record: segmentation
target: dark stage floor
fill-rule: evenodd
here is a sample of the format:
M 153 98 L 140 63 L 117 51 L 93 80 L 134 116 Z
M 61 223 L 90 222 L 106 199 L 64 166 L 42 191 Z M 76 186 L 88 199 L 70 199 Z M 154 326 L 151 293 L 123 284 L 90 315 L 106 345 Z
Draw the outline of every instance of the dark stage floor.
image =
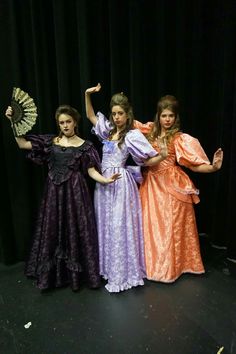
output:
M 151 353 L 166 354 L 220 354 L 236 353 L 236 264 L 227 261 L 225 257 L 225 251 L 211 248 L 206 241 L 201 241 L 203 257 L 206 269 L 206 275 L 184 275 L 173 284 L 165 284 L 146 281 L 145 286 L 133 289 L 117 294 L 109 294 L 104 288 L 97 290 L 91 290 L 83 288 L 75 294 L 68 288 L 60 289 L 42 294 L 34 285 L 32 281 L 25 278 L 23 274 L 23 264 L 19 263 L 13 266 L 0 265 L 0 354 L 135 354 L 147 354 Z M 32 322 L 29 328 L 24 327 L 28 322 Z

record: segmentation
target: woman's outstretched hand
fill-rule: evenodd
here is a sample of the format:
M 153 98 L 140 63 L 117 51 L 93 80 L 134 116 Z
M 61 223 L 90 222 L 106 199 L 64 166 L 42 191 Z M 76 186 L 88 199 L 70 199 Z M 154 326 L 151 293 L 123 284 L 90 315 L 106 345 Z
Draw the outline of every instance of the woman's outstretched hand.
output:
M 106 184 L 112 183 L 118 179 L 119 179 L 123 176 L 119 173 L 115 173 L 117 174 L 114 174 L 111 176 L 105 179 L 107 180 L 103 182 Z
M 216 171 L 220 169 L 222 165 L 223 161 L 223 151 L 220 147 L 214 154 L 212 164 L 214 170 Z
M 90 94 L 95 93 L 100 91 L 101 87 L 100 83 L 98 83 L 97 86 L 86 89 L 85 93 L 88 94 Z

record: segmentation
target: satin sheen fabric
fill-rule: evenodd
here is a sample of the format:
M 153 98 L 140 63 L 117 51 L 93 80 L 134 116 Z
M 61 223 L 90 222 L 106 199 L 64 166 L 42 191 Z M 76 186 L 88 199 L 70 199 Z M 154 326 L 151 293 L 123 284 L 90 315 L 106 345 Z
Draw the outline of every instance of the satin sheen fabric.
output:
M 85 280 L 90 288 L 97 288 L 102 284 L 99 273 L 98 244 L 96 224 L 92 200 L 87 183 L 89 177 L 87 172 L 88 168 L 93 167 L 100 169 L 100 157 L 90 141 L 85 141 L 80 147 L 64 147 L 53 143 L 54 136 L 48 135 L 27 135 L 26 139 L 32 142 L 32 150 L 27 153 L 27 157 L 32 161 L 40 165 L 45 164 L 48 168 L 48 175 L 46 179 L 44 191 L 40 206 L 33 239 L 25 269 L 26 276 L 36 278 L 37 286 L 42 290 L 70 285 L 73 291 L 77 291 Z
M 111 125 L 101 112 L 97 112 L 98 121 L 93 131 L 103 143 L 102 173 L 105 177 L 110 176 L 115 173 L 120 173 L 122 177 L 113 183 L 108 185 L 102 185 L 97 183 L 95 188 L 94 201 L 97 224 L 99 243 L 100 274 L 107 280 L 106 289 L 110 292 L 119 292 L 140 285 L 144 284 L 143 280 L 146 276 L 145 268 L 141 205 L 140 197 L 137 184 L 135 180 L 137 176 L 137 170 L 127 168 L 126 162 L 130 153 L 137 164 L 142 164 L 143 160 L 156 155 L 157 153 L 140 132 L 139 130 L 131 130 L 127 133 L 124 141 L 119 148 L 118 141 L 112 141 L 108 140 L 109 133 L 111 129 Z
M 174 282 L 182 273 L 193 273 L 200 274 L 205 272 L 200 253 L 199 239 L 196 222 L 193 203 L 199 203 L 199 192 L 187 174 L 181 169 L 180 165 L 187 167 L 191 165 L 211 164 L 208 159 L 198 140 L 187 134 L 178 133 L 168 146 L 168 157 L 157 165 L 152 167 L 145 168 L 143 172 L 143 182 L 140 187 L 140 192 L 143 214 L 143 220 L 146 270 L 147 278 L 151 280 L 165 282 Z M 151 122 L 145 124 L 135 121 L 135 127 L 144 133 L 148 133 L 152 127 L 153 123 Z M 158 153 L 160 150 L 157 140 L 153 145 L 154 148 Z

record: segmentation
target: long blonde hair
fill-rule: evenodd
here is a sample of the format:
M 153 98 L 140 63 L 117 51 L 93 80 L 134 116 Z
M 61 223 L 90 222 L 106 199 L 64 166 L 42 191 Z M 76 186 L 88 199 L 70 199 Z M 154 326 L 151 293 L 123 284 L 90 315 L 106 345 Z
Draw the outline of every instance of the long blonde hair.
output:
M 171 127 L 166 133 L 165 138 L 166 142 L 169 143 L 176 133 L 180 132 L 180 125 L 179 108 L 179 104 L 175 96 L 170 95 L 166 95 L 162 97 L 161 97 L 157 104 L 157 112 L 154 120 L 154 124 L 152 129 L 150 133 L 148 134 L 147 135 L 147 139 L 151 142 L 152 142 L 159 137 L 161 133 L 160 116 L 162 112 L 166 109 L 167 109 L 174 113 L 175 117 L 175 119 L 174 123 Z
M 109 139 L 111 140 L 113 135 L 117 132 L 117 129 L 114 123 L 112 115 L 112 108 L 115 106 L 119 106 L 123 109 L 127 116 L 128 117 L 125 128 L 120 132 L 119 133 L 119 139 L 118 146 L 120 147 L 124 140 L 125 136 L 129 130 L 133 129 L 134 116 L 132 107 L 128 99 L 124 94 L 122 91 L 121 93 L 117 93 L 112 96 L 110 103 L 110 112 L 111 110 L 110 116 L 110 120 L 113 125 L 113 127 L 111 131 L 110 130 Z

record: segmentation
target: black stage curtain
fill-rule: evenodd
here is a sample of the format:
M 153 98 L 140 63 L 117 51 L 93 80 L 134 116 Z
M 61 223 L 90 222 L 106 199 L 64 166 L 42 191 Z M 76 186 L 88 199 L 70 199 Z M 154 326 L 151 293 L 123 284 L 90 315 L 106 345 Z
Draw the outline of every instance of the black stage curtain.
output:
M 14 140 L 9 122 L 4 116 L 5 109 L 9 105 L 13 86 L 19 86 L 34 98 L 40 115 L 32 133 L 52 133 L 56 131 L 54 112 L 59 104 L 67 103 L 77 108 L 83 116 L 80 131 L 82 136 L 93 141 L 90 123 L 85 119 L 84 100 L 84 90 L 100 81 L 103 90 L 92 98 L 96 107 L 107 115 L 111 94 L 122 91 L 130 98 L 137 118 L 144 122 L 153 120 L 157 99 L 166 94 L 174 94 L 180 100 L 182 130 L 198 138 L 211 160 L 216 148 L 222 147 L 224 151 L 224 162 L 222 170 L 214 174 L 190 174 L 200 191 L 201 203 L 195 207 L 199 231 L 210 235 L 212 242 L 218 245 L 228 246 L 229 256 L 236 256 L 235 226 L 236 164 L 235 144 L 236 120 L 236 0 L 124 0 L 0 0 L 0 36 L 1 54 L 0 58 L 1 96 L 0 104 L 1 120 L 1 148 L 2 202 L 0 248 L 0 261 L 9 264 L 25 259 L 28 249 L 41 196 L 46 171 L 26 161 L 23 151 L 19 150 Z

